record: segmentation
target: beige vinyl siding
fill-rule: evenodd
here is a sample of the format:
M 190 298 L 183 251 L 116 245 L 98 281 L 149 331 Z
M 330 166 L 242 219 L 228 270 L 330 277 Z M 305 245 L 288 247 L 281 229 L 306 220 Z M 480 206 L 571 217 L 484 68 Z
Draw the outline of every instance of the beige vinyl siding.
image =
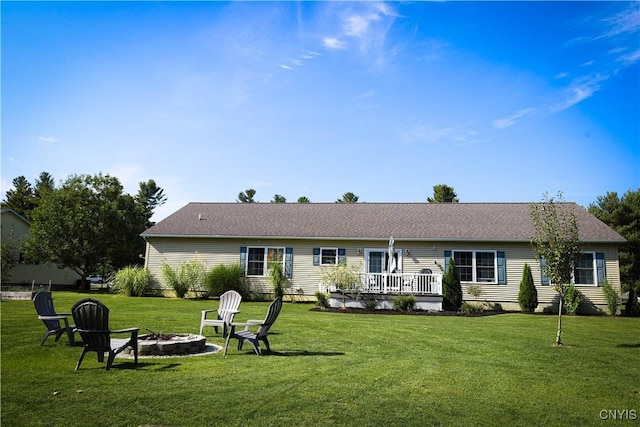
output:
M 22 285 L 26 284 L 47 285 L 50 283 L 54 285 L 75 285 L 81 276 L 73 270 L 69 268 L 58 268 L 55 264 L 47 263 L 34 264 L 18 263 L 10 272 L 10 278 L 9 283 Z M 30 231 L 30 225 L 26 220 L 16 215 L 13 211 L 7 210 L 2 212 L 1 221 L 1 225 L 2 241 L 6 241 L 12 233 L 14 239 L 26 239 Z
M 468 285 L 480 286 L 482 292 L 479 299 L 493 302 L 506 303 L 505 308 L 517 308 L 519 287 L 525 263 L 528 263 L 531 268 L 534 281 L 538 294 L 539 308 L 552 310 L 557 304 L 557 292 L 550 286 L 541 284 L 541 267 L 531 246 L 527 244 L 507 243 L 493 243 L 471 244 L 453 244 L 450 249 L 457 250 L 492 250 L 505 251 L 507 284 L 502 284 L 462 283 L 464 301 L 471 301 L 475 299 L 468 291 Z M 617 259 L 617 248 L 612 246 L 585 246 L 581 249 L 585 251 L 600 252 L 604 253 L 607 277 L 614 288 L 620 293 L 619 265 Z M 599 305 L 607 305 L 600 286 L 577 286 L 582 294 L 589 299 L 592 304 Z M 444 260 L 444 250 L 442 255 Z
M 169 289 L 162 278 L 162 266 L 165 262 L 174 268 L 184 263 L 194 259 L 203 263 L 208 270 L 219 264 L 238 264 L 240 260 L 240 248 L 244 246 L 249 247 L 289 247 L 293 248 L 292 269 L 292 277 L 287 280 L 288 293 L 312 297 L 319 288 L 322 275 L 322 268 L 313 264 L 313 247 L 338 247 L 346 249 L 348 263 L 356 265 L 363 264 L 363 257 L 356 257 L 356 248 L 363 246 L 352 243 L 348 245 L 338 241 L 327 241 L 317 242 L 298 240 L 279 240 L 221 239 L 173 238 L 148 238 L 147 246 L 146 263 L 147 267 L 158 283 L 160 289 Z M 249 279 L 253 290 L 260 293 L 268 293 L 273 290 L 266 277 L 260 277 L 250 276 Z
M 312 299 L 321 282 L 323 267 L 313 265 L 313 248 L 344 248 L 348 264 L 357 266 L 364 271 L 366 249 L 388 250 L 388 242 L 379 240 L 356 241 L 350 240 L 276 239 L 183 238 L 161 238 L 149 237 L 146 258 L 147 266 L 162 288 L 166 288 L 162 278 L 161 269 L 164 262 L 174 267 L 194 259 L 199 260 L 209 269 L 219 264 L 234 264 L 240 262 L 240 247 L 291 247 L 293 251 L 292 277 L 287 281 L 288 293 L 305 296 Z M 395 249 L 401 250 L 400 265 L 404 273 L 416 273 L 427 267 L 434 273 L 444 274 L 444 252 L 450 250 L 485 251 L 504 251 L 506 263 L 506 284 L 472 283 L 482 288 L 479 300 L 503 303 L 504 308 L 518 309 L 517 300 L 524 264 L 530 265 L 538 293 L 539 309 L 552 309 L 557 302 L 557 294 L 551 286 L 542 286 L 540 265 L 529 243 L 479 242 L 425 242 L 396 240 Z M 604 252 L 607 277 L 616 290 L 620 290 L 619 270 L 616 245 L 584 245 L 583 251 Z M 579 286 L 580 291 L 594 304 L 604 306 L 606 302 L 599 286 Z M 272 289 L 266 278 L 250 277 L 252 287 L 257 292 L 270 293 Z M 464 300 L 471 301 L 475 298 L 467 292 L 469 283 L 462 283 Z
M 583 245 L 582 250 L 586 252 L 600 252 L 604 253 L 606 276 L 609 282 L 620 295 L 620 276 L 617 247 L 605 245 Z M 532 265 L 532 271 L 538 292 L 538 297 L 540 304 L 545 303 L 553 303 L 557 311 L 557 293 L 552 286 L 544 285 L 540 285 L 541 278 L 540 263 L 535 260 L 536 264 Z M 594 304 L 602 307 L 606 307 L 606 301 L 601 286 L 582 285 L 577 287 L 580 291 L 588 300 L 585 304 Z

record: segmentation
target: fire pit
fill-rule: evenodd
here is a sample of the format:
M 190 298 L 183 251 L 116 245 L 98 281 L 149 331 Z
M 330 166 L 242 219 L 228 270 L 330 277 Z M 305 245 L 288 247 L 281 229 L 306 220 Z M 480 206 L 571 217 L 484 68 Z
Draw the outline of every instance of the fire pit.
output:
M 138 356 L 175 356 L 196 354 L 205 352 L 206 344 L 206 338 L 201 335 L 177 333 L 163 333 L 159 334 L 153 333 L 138 336 Z M 133 349 L 127 349 L 122 352 L 125 355 L 133 355 Z

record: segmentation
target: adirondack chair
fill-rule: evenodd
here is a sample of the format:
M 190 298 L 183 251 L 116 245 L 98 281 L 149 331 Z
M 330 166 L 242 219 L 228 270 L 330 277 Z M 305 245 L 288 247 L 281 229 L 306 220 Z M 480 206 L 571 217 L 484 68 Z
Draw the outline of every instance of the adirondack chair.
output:
M 216 333 L 218 333 L 218 327 L 223 327 L 223 337 L 226 337 L 226 325 L 232 322 L 233 318 L 237 312 L 242 298 L 240 294 L 232 289 L 220 295 L 219 309 L 202 310 L 201 314 L 200 335 L 202 335 L 204 326 L 213 326 Z M 206 317 L 211 313 L 216 313 L 215 317 Z
M 238 350 L 242 350 L 243 343 L 247 341 L 253 346 L 254 352 L 258 355 L 263 355 L 258 342 L 263 341 L 266 347 L 267 351 L 271 351 L 267 335 L 269 330 L 278 317 L 282 307 L 282 297 L 278 297 L 270 305 L 264 320 L 249 320 L 243 323 L 229 323 L 229 331 L 226 338 L 223 355 L 226 357 L 227 350 L 231 339 L 238 339 Z M 258 330 L 255 334 L 248 329 L 253 326 L 257 326 Z M 243 330 L 236 330 L 236 328 L 244 326 Z
M 139 328 L 132 328 L 117 330 L 110 330 L 109 325 L 109 310 L 104 304 L 97 300 L 90 298 L 85 298 L 75 303 L 72 309 L 72 313 L 77 329 L 84 342 L 83 349 L 75 370 L 78 370 L 86 353 L 92 351 L 97 353 L 97 358 L 99 362 L 103 362 L 105 353 L 108 354 L 106 367 L 106 371 L 110 370 L 111 366 L 116 355 L 128 347 L 132 348 L 134 352 L 134 361 L 137 365 L 138 359 L 138 347 L 137 342 Z M 125 339 L 111 338 L 111 334 L 128 334 L 131 336 Z
M 44 345 L 44 343 L 49 336 L 55 334 L 55 341 L 57 342 L 62 334 L 66 333 L 68 337 L 70 346 L 74 346 L 74 332 L 75 326 L 69 324 L 68 317 L 71 317 L 71 313 L 56 313 L 54 308 L 52 296 L 49 292 L 43 291 L 39 291 L 33 298 L 35 308 L 38 314 L 38 319 L 42 320 L 47 329 L 41 340 L 40 345 Z

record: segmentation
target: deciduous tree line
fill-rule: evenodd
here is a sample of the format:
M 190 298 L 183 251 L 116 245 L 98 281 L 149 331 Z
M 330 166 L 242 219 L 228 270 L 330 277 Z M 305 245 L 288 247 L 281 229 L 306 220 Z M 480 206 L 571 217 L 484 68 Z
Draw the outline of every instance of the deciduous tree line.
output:
M 145 244 L 140 234 L 152 225 L 151 218 L 155 209 L 166 201 L 164 191 L 152 180 L 140 183 L 138 193 L 133 196 L 125 193 L 118 178 L 107 175 L 72 175 L 58 187 L 48 172 L 42 172 L 33 187 L 23 176 L 13 179 L 14 189 L 8 191 L 1 207 L 11 209 L 31 222 L 29 236 L 22 246 L 5 251 L 3 242 L 3 267 L 5 263 L 5 252 L 8 258 L 11 251 L 14 259 L 16 250 L 23 252 L 26 259 L 32 262 L 51 263 L 63 268 L 70 268 L 82 277 L 82 288 L 86 286 L 85 279 L 87 275 L 99 272 L 109 272 L 126 266 L 140 263 Z M 3 270 L 3 281 L 9 278 L 4 275 L 10 273 L 11 265 L 7 263 L 8 271 Z

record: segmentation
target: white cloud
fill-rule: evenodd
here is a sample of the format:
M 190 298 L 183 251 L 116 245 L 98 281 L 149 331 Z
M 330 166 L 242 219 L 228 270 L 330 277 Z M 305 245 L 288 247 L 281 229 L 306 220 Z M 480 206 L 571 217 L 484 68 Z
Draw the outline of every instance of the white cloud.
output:
M 320 53 L 312 51 L 309 51 L 304 53 L 300 56 L 304 59 L 314 59 L 321 55 Z
M 609 77 L 602 75 L 593 76 L 579 79 L 572 84 L 572 85 L 565 89 L 561 96 L 561 100 L 551 107 L 551 112 L 558 112 L 569 108 L 593 96 L 601 87 L 600 83 Z
M 397 54 L 400 45 L 389 44 L 388 34 L 395 20 L 398 16 L 393 7 L 385 3 L 375 2 L 355 2 L 341 5 L 337 14 L 337 28 L 333 28 L 333 35 L 323 39 L 323 44 L 325 48 L 332 50 L 356 48 L 362 56 L 376 67 L 386 64 L 389 58 Z M 334 8 L 335 3 L 329 7 Z
M 530 114 L 535 111 L 533 108 L 527 108 L 518 111 L 510 116 L 500 119 L 495 120 L 491 123 L 495 128 L 504 129 L 514 125 L 517 120 Z
M 622 55 L 616 59 L 620 62 L 622 62 L 627 65 L 630 65 L 640 60 L 640 49 L 637 50 L 628 54 Z
M 282 64 L 281 63 L 280 68 L 287 70 L 293 70 L 293 68 L 292 67 L 287 65 Z
M 361 100 L 373 97 L 377 95 L 377 93 L 375 90 L 371 89 L 370 89 L 360 94 L 355 97 L 356 100 Z
M 606 28 L 604 32 L 598 36 L 595 37 L 595 40 L 615 37 L 620 35 L 631 34 L 640 31 L 640 11 L 634 3 L 631 7 L 609 18 L 602 20 L 605 22 Z
M 440 127 L 429 125 L 418 125 L 402 133 L 401 137 L 405 144 L 411 144 L 422 141 L 430 143 L 434 143 L 444 141 L 450 141 L 458 143 L 458 145 L 463 145 L 487 141 L 487 139 L 483 139 L 477 138 L 478 134 L 477 130 L 469 130 L 462 126 L 450 126 Z
M 323 39 L 323 46 L 331 50 L 338 50 L 345 49 L 346 47 L 345 43 L 337 38 L 328 37 Z
M 39 136 L 38 139 L 40 142 L 49 143 L 53 143 L 58 141 L 54 138 L 50 136 L 47 137 Z
M 378 21 L 380 18 L 379 14 L 374 13 L 367 16 L 357 15 L 353 15 L 346 18 L 343 26 L 344 32 L 347 36 L 361 37 L 368 33 L 372 22 Z

